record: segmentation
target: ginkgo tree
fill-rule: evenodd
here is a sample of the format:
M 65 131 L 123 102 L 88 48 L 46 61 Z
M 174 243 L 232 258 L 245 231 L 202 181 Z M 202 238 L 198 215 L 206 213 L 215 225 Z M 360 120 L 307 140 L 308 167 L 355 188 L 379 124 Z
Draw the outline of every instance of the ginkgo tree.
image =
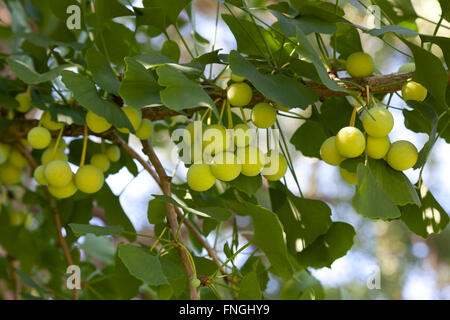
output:
M 195 27 L 193 0 L 144 0 L 140 3 L 120 0 L 9 0 L 3 1 L 12 23 L 0 26 L 3 51 L 0 55 L 0 180 L 1 184 L 0 221 L 0 276 L 18 299 L 131 299 L 136 297 L 158 299 L 263 299 L 270 278 L 280 282 L 279 299 L 324 299 L 324 290 L 310 270 L 329 266 L 352 248 L 356 231 L 351 224 L 331 219 L 332 209 L 326 202 L 304 196 L 289 147 L 337 167 L 344 181 L 355 187 L 351 203 L 355 211 L 366 218 L 402 223 L 424 239 L 445 229 L 449 221 L 448 215 L 424 184 L 421 174 L 438 139 L 450 142 L 448 81 L 450 39 L 435 35 L 449 15 L 448 1 L 439 1 L 443 12 L 433 34 L 418 33 L 414 20 L 418 17 L 410 1 L 372 1 L 380 9 L 379 26 L 370 29 L 357 24 L 345 15 L 342 1 L 292 0 L 284 2 L 239 0 L 209 1 L 216 9 L 214 40 L 210 44 Z M 124 168 L 137 177 L 139 164 L 161 191 L 152 195 L 147 209 L 152 232 L 143 234 L 137 232 L 105 179 Z M 360 36 L 377 38 L 408 57 L 411 61 L 394 74 L 380 74 L 372 56 L 364 52 Z M 405 140 L 391 141 L 389 135 L 394 125 L 391 101 L 396 94 L 408 104 L 402 111 L 407 129 L 429 136 L 422 149 Z M 175 145 L 177 161 L 188 169 L 184 181 L 176 181 L 158 151 Z M 223 21 L 236 39 L 237 49 L 226 52 L 215 46 L 219 21 Z M 285 117 L 299 120 L 289 141 L 279 120 Z M 232 229 L 232 236 L 220 250 L 211 240 L 222 233 L 225 226 Z M 420 172 L 418 181 L 411 181 L 402 171 L 412 168 Z M 251 222 L 247 227 L 237 226 L 236 217 L 247 217 Z M 349 1 L 354 7 L 367 9 L 362 1 Z M 432 53 L 432 46 L 440 47 L 442 58 Z M 130 135 L 140 139 L 139 147 L 131 143 Z M 287 184 L 286 174 L 293 176 L 294 187 Z M 101 217 L 103 224 L 93 223 L 92 217 Z M 186 36 L 179 30 L 183 27 L 192 31 Z M 78 267 L 73 274 L 67 274 L 68 267 Z M 157 140 L 164 133 L 172 140 Z M 395 48 L 400 42 L 409 52 Z

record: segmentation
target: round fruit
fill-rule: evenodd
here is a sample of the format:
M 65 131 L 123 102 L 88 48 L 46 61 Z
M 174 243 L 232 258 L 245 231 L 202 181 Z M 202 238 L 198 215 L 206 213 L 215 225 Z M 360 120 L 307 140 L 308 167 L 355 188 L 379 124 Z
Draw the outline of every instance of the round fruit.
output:
M 61 187 L 57 187 L 50 185 L 48 187 L 49 192 L 56 198 L 61 199 L 69 198 L 70 197 L 76 193 L 77 189 L 72 179 L 67 185 Z
M 191 146 L 194 144 L 194 141 L 197 141 L 199 144 L 202 139 L 203 132 L 205 128 L 206 128 L 204 124 L 199 121 L 193 121 L 195 122 L 190 122 L 185 128 L 184 132 L 183 133 L 183 141 L 186 145 Z
M 203 147 L 204 153 L 212 155 L 229 149 L 231 145 L 231 140 L 229 137 L 229 133 L 223 125 L 218 124 L 214 124 L 207 127 L 203 132 Z
M 67 161 L 59 160 L 53 160 L 45 166 L 44 173 L 46 181 L 47 179 L 48 184 L 57 187 L 61 187 L 67 185 L 72 179 L 72 172 L 70 166 Z
M 231 79 L 235 82 L 243 82 L 245 79 L 245 77 L 239 76 L 237 75 L 232 73 L 231 75 Z
M 353 77 L 367 77 L 373 74 L 374 68 L 374 64 L 371 56 L 365 53 L 361 52 L 355 52 L 348 57 L 346 61 L 346 69 L 349 74 Z
M 336 143 L 336 138 L 337 137 L 333 136 L 325 140 L 322 144 L 320 150 L 320 155 L 322 159 L 322 160 L 331 165 L 337 166 L 338 165 L 346 158 L 342 157 L 337 148 Z
M 22 169 L 28 166 L 28 162 L 26 158 L 18 151 L 14 149 L 10 152 L 9 161 L 11 164 L 20 169 Z
M 286 174 L 287 168 L 287 162 L 285 157 L 280 153 L 276 153 L 269 151 L 266 156 L 266 164 L 262 171 L 263 176 L 270 181 L 275 181 L 279 180 Z
M 408 141 L 401 140 L 395 142 L 391 145 L 387 155 L 387 161 L 390 166 L 394 169 L 400 171 L 406 170 L 413 167 L 417 161 L 418 157 L 418 152 L 416 148 L 413 144 Z
M 146 140 L 150 138 L 152 134 L 153 130 L 153 122 L 148 119 L 142 119 L 141 124 L 136 132 L 136 136 L 141 140 Z
M 50 112 L 45 111 L 41 117 L 40 123 L 46 128 L 49 130 L 55 131 L 56 130 L 60 130 L 64 125 L 63 123 L 59 123 L 52 120 Z
M 224 181 L 231 181 L 237 178 L 241 172 L 242 166 L 239 160 L 234 153 L 230 152 L 222 152 L 215 155 L 212 162 L 211 167 L 212 174 L 218 179 Z
M 67 145 L 64 139 L 60 139 L 58 146 L 59 149 L 63 151 L 67 148 Z M 50 143 L 48 147 L 51 149 L 55 146 L 56 141 L 54 138 Z
M 41 164 L 45 165 L 49 163 L 54 160 L 62 160 L 67 162 L 68 160 L 68 156 L 62 150 L 58 149 L 57 148 L 54 153 L 54 150 L 52 148 L 48 148 L 42 153 L 41 158 Z
M 363 119 L 363 126 L 368 135 L 374 137 L 379 138 L 387 136 L 392 129 L 394 124 L 394 120 L 392 114 L 386 109 L 382 107 L 373 107 L 367 111 Z
M 340 167 L 339 169 L 341 176 L 346 182 L 350 184 L 355 185 L 357 184 L 357 174 L 349 171 L 345 169 Z
M 259 128 L 268 128 L 272 126 L 276 121 L 276 110 L 270 104 L 263 102 L 262 102 L 255 105 L 252 111 L 252 120 L 255 126 Z
M 197 278 L 195 278 L 191 280 L 191 286 L 195 288 L 197 288 L 201 285 L 201 281 Z
M 215 184 L 216 180 L 211 170 L 209 165 L 204 163 L 200 164 L 194 164 L 189 167 L 187 174 L 187 182 L 189 186 L 192 190 L 200 192 L 205 191 L 211 188 Z
M 415 63 L 411 62 L 403 65 L 398 69 L 398 73 L 414 72 L 416 68 L 415 67 Z
M 92 165 L 86 165 L 80 168 L 79 168 L 75 176 L 75 184 L 78 189 L 83 192 L 88 194 L 97 192 L 101 189 L 104 183 L 104 175 L 100 169 Z
M 244 148 L 238 148 L 236 154 L 242 164 L 241 173 L 246 176 L 255 176 L 259 174 L 262 170 L 265 164 L 265 157 L 262 151 L 258 148 L 254 146 L 248 146 Z
M 25 215 L 23 212 L 15 211 L 9 211 L 9 217 L 10 225 L 14 227 L 18 227 L 22 225 L 24 221 Z
M 9 163 L 5 163 L 5 164 L 0 165 L 0 181 L 4 183 L 4 184 L 13 185 L 17 184 L 20 182 L 22 173 L 20 169 L 16 167 Z
M 4 144 L 0 142 L 0 150 L 3 154 L 5 158 L 5 162 L 6 160 L 9 156 L 11 148 L 11 146 L 7 144 Z
M 120 157 L 120 149 L 119 147 L 115 145 L 110 145 L 106 150 L 106 154 L 108 157 L 110 161 L 115 162 L 119 161 Z
M 35 149 L 43 149 L 49 146 L 51 139 L 51 135 L 49 131 L 45 128 L 41 127 L 34 127 L 28 132 L 27 136 L 27 140 L 31 147 Z
M 109 159 L 107 155 L 102 153 L 97 153 L 92 156 L 90 160 L 90 164 L 91 164 L 105 172 L 109 169 L 110 165 L 110 163 Z
M 110 129 L 112 125 L 103 117 L 98 115 L 91 111 L 88 111 L 88 112 L 86 116 L 86 124 L 91 131 L 95 133 L 101 133 L 106 131 Z
M 247 84 L 243 82 L 238 82 L 240 83 L 235 83 L 228 87 L 227 92 L 227 98 L 229 102 L 232 106 L 238 107 L 242 107 L 248 105 L 250 102 L 252 98 L 253 93 L 251 87 Z
M 365 149 L 365 138 L 362 132 L 358 128 L 349 126 L 343 128 L 337 133 L 336 138 L 336 145 L 339 152 L 343 157 L 352 158 L 357 157 L 363 153 Z
M 28 214 L 25 214 L 24 222 L 23 224 L 25 228 L 27 228 L 32 224 L 33 220 L 33 216 L 31 214 L 27 213 Z
M 20 112 L 25 113 L 31 109 L 31 96 L 29 92 L 23 92 L 18 94 L 17 94 L 15 98 L 18 102 L 20 106 L 15 109 Z
M 142 119 L 142 113 L 138 110 L 131 107 L 124 107 L 120 109 L 125 113 L 135 131 L 137 131 L 140 126 Z M 130 132 L 128 128 L 118 128 L 117 130 L 123 133 L 128 133 Z
M 367 155 L 372 158 L 375 159 L 383 159 L 388 152 L 390 147 L 390 142 L 388 137 L 376 138 L 368 135 L 367 140 Z
M 424 101 L 427 95 L 427 89 L 419 83 L 412 81 L 408 81 L 407 83 L 403 85 L 402 90 L 402 96 L 404 100 Z
M 253 138 L 253 134 L 252 130 L 247 124 L 241 123 L 242 124 L 237 124 L 233 129 L 234 145 L 237 147 L 245 147 L 249 145 L 252 142 Z
M 34 171 L 33 176 L 37 183 L 41 185 L 47 185 L 48 183 L 47 179 L 45 177 L 45 172 L 44 174 L 45 169 L 45 165 L 39 165 Z

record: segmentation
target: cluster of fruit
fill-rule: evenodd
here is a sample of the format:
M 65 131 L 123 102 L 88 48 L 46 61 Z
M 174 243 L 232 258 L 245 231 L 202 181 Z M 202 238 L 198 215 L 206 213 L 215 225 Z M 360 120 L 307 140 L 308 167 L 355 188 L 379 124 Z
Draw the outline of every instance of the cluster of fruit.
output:
M 237 178 L 240 174 L 251 177 L 261 174 L 269 181 L 275 181 L 280 179 L 285 175 L 288 165 L 285 157 L 277 151 L 269 151 L 265 155 L 255 143 L 255 130 L 248 125 L 245 118 L 243 123 L 238 124 L 228 130 L 221 124 L 214 124 L 207 126 L 200 124 L 196 127 L 195 122 L 188 123 L 184 132 L 183 141 L 191 150 L 188 159 L 192 164 L 187 171 L 187 182 L 190 188 L 195 191 L 205 191 L 211 188 L 217 180 L 229 182 Z M 235 75 L 231 76 L 233 82 L 227 89 L 227 101 L 231 106 L 242 108 L 249 105 L 253 96 L 252 88 L 245 82 L 245 78 Z M 259 102 L 252 108 L 251 121 L 256 128 L 264 129 L 272 127 L 276 123 L 277 115 L 275 107 L 266 102 Z
M 16 227 L 25 226 L 23 227 L 27 228 L 31 225 L 33 221 L 33 217 L 30 213 L 25 211 L 9 210 L 9 221 L 11 226 Z
M 19 151 L 7 144 L 0 143 L 0 182 L 11 185 L 17 184 L 21 181 L 22 173 L 23 169 L 28 166 L 28 161 Z

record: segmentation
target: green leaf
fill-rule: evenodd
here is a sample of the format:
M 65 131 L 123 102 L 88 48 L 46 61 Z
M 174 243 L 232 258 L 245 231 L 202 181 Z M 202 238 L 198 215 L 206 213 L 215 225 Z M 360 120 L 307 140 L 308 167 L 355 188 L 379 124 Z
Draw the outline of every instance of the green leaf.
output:
M 94 85 L 90 80 L 83 76 L 69 71 L 63 71 L 62 76 L 63 76 L 62 80 L 66 86 L 73 94 L 76 100 L 84 107 L 98 115 L 103 117 L 116 127 L 121 128 L 128 128 L 133 133 L 135 132 L 125 113 L 115 104 L 109 101 L 103 100 L 99 95 Z
M 353 25 L 345 23 L 337 23 L 338 29 L 336 33 L 332 35 L 330 42 L 331 47 L 340 53 L 339 58 L 342 59 L 346 59 L 351 54 L 355 52 L 363 52 L 360 36 L 358 31 Z
M 96 82 L 100 87 L 106 91 L 117 95 L 120 84 L 119 80 L 117 79 L 111 66 L 103 54 L 98 51 L 93 47 L 88 49 L 86 56 L 86 60 L 88 68 L 91 72 Z
M 321 236 L 309 246 L 297 254 L 297 259 L 301 265 L 315 268 L 330 267 L 335 260 L 345 255 L 350 250 L 353 245 L 353 239 L 356 233 L 353 227 L 347 223 L 339 222 L 333 222 L 326 234 Z
M 37 46 L 43 47 L 58 46 L 66 47 L 70 47 L 75 50 L 82 50 L 84 46 L 85 45 L 80 43 L 74 42 L 64 42 L 55 40 L 48 36 L 42 34 L 36 33 L 19 33 L 17 36 L 23 37 L 25 39 Z
M 298 107 L 305 109 L 309 105 L 318 100 L 318 96 L 311 90 L 296 80 L 283 75 L 263 75 L 249 62 L 242 57 L 239 53 L 233 50 L 229 56 L 229 63 L 234 74 L 244 77 L 250 81 L 256 89 L 262 93 L 265 97 L 274 101 L 283 106 Z
M 274 272 L 278 274 L 284 279 L 289 279 L 292 275 L 292 268 L 288 256 L 286 244 L 283 235 L 283 229 L 281 223 L 276 214 L 258 205 L 255 205 L 248 202 L 239 203 L 235 201 L 227 201 L 227 206 L 240 215 L 251 216 L 254 227 L 254 235 L 251 242 L 260 248 L 265 254 L 272 266 Z
M 116 235 L 120 235 L 123 231 L 123 227 L 121 226 L 106 226 L 106 227 L 87 224 L 70 223 L 69 225 L 72 230 L 75 234 L 93 234 L 97 236 Z
M 256 193 L 258 189 L 262 186 L 262 181 L 261 176 L 249 177 L 241 174 L 234 180 L 228 183 L 232 186 L 238 190 L 243 192 L 247 194 L 252 194 Z
M 299 151 L 305 156 L 310 157 L 320 158 L 320 148 L 322 144 L 329 136 L 321 123 L 317 121 L 313 120 L 306 120 L 295 132 L 290 141 L 295 147 Z
M 373 3 L 381 8 L 381 12 L 389 18 L 394 23 L 398 23 L 405 20 L 414 20 L 417 18 L 417 14 L 416 14 L 413 6 L 411 0 L 395 0 L 395 4 L 390 0 L 374 0 Z
M 207 93 L 196 83 L 190 80 L 182 73 L 171 66 L 164 66 L 158 67 L 156 71 L 158 75 L 158 82 L 160 85 L 166 87 L 160 93 L 161 100 L 165 106 L 171 109 L 179 111 L 179 110 L 192 108 L 200 106 L 209 107 L 215 110 L 213 102 Z
M 134 108 L 142 108 L 150 106 L 161 105 L 160 92 L 161 88 L 157 83 L 151 71 L 146 69 L 143 65 L 132 58 L 125 58 L 126 68 L 122 82 L 121 81 L 119 92 L 125 103 Z
M 295 273 L 292 279 L 290 279 L 284 283 L 280 291 L 280 300 L 321 300 L 325 298 L 325 293 L 323 288 L 320 282 L 308 272 L 304 270 Z
M 147 217 L 148 215 L 148 220 L 150 224 L 165 224 L 165 219 L 167 214 L 167 210 L 165 204 L 165 202 L 159 199 L 154 199 L 149 202 Z
M 167 27 L 171 25 L 176 23 L 177 19 L 181 12 L 192 0 L 143 0 L 144 9 L 140 8 L 137 11 L 137 21 L 138 25 L 149 25 L 154 27 L 161 32 L 165 31 Z
M 376 179 L 372 173 L 369 167 L 359 164 L 357 168 L 358 182 L 355 194 L 352 200 L 352 204 L 356 212 L 371 219 L 381 219 L 386 220 L 398 218 L 401 214 L 399 210 L 383 187 Z
M 116 17 L 127 16 L 133 15 L 133 12 L 128 9 L 116 0 L 95 0 L 95 12 L 97 19 L 96 18 L 97 24 L 97 28 L 101 28 L 106 20 L 109 20 Z
M 423 184 L 420 193 L 422 201 L 422 206 L 412 205 L 407 205 L 400 208 L 401 212 L 401 219 L 411 231 L 423 238 L 427 238 L 432 234 L 437 234 L 444 231 L 449 222 L 449 216 L 437 201 L 429 190 Z
M 36 72 L 29 66 L 23 62 L 12 58 L 7 58 L 8 64 L 11 70 L 17 77 L 23 81 L 28 84 L 37 84 L 49 81 L 51 81 L 60 75 L 62 71 L 72 67 L 72 66 L 67 64 L 59 66 L 45 73 L 41 74 Z
M 108 265 L 114 262 L 115 249 L 110 239 L 103 237 L 97 237 L 91 234 L 87 234 L 85 237 L 82 245 L 80 245 L 80 249 L 83 249 L 86 253 L 88 259 L 96 259 Z
M 166 56 L 172 60 L 176 62 L 178 62 L 180 58 L 180 50 L 178 45 L 177 42 L 176 42 L 172 40 L 166 40 L 163 44 L 162 46 L 161 53 Z
M 262 296 L 262 295 L 257 276 L 258 275 L 254 272 L 250 272 L 243 277 L 240 283 L 240 289 L 239 293 L 238 300 L 261 300 Z
M 131 275 L 144 282 L 150 285 L 163 285 L 169 283 L 163 272 L 159 259 L 143 249 L 132 245 L 125 244 L 121 244 L 118 249 L 118 255 L 119 257 L 127 268 Z
M 443 53 L 445 61 L 447 66 L 450 66 L 450 38 L 446 37 L 433 36 L 427 35 L 420 35 L 420 39 L 421 38 L 423 42 L 431 42 L 439 46 L 441 49 Z
M 409 36 L 407 37 L 415 36 L 419 35 L 418 32 L 408 28 L 396 25 L 387 25 L 383 26 L 380 26 L 380 28 L 368 29 L 359 26 L 359 28 L 371 35 L 373 36 L 377 36 L 378 37 L 391 32 L 396 33 L 403 36 Z

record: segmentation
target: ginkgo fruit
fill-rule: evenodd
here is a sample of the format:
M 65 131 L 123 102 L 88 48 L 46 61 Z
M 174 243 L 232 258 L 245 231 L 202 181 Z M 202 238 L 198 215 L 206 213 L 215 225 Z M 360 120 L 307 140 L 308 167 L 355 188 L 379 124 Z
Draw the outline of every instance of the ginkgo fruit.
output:
M 285 112 L 290 110 L 292 108 L 288 107 L 282 106 L 275 102 L 272 102 L 273 107 L 279 110 L 284 111 L 285 111 Z
M 5 160 L 6 162 L 6 160 L 9 156 L 11 148 L 11 146 L 7 144 L 5 144 L 0 142 L 0 152 L 2 152 Z
M 86 124 L 91 131 L 95 133 L 101 133 L 106 131 L 110 129 L 112 125 L 103 117 L 98 115 L 91 111 L 88 111 L 86 117 Z
M 22 173 L 20 169 L 16 167 L 9 163 L 5 163 L 5 164 L 0 165 L 0 181 L 8 185 L 14 185 L 19 183 L 21 179 Z
M 63 151 L 67 148 L 67 145 L 64 139 L 60 139 L 58 144 L 58 148 Z M 56 143 L 56 139 L 52 139 L 48 147 L 51 148 L 53 148 L 54 147 Z
M 25 216 L 23 224 L 24 227 L 27 228 L 31 225 L 33 221 L 33 217 L 30 213 L 26 213 Z
M 403 65 L 398 69 L 398 73 L 414 72 L 416 68 L 415 65 L 415 64 L 416 63 L 410 62 Z
M 277 181 L 281 179 L 286 173 L 288 167 L 287 162 L 285 156 L 280 153 L 269 151 L 266 155 L 266 164 L 262 171 L 263 176 L 270 181 Z
M 374 68 L 374 64 L 371 56 L 363 52 L 356 52 L 347 57 L 346 63 L 346 69 L 349 74 L 353 77 L 367 77 L 373 74 Z
M 394 125 L 394 120 L 392 114 L 386 108 L 380 107 L 373 107 L 367 111 L 363 119 L 363 126 L 368 135 L 374 137 L 379 138 L 387 136 L 392 129 Z
M 230 86 L 228 87 L 227 92 L 227 98 L 229 102 L 232 106 L 239 107 L 243 107 L 247 105 L 251 102 L 252 96 L 253 96 L 252 89 L 249 85 L 244 82 L 237 82 L 239 83 L 234 83 Z
M 104 176 L 102 171 L 98 168 L 92 165 L 85 165 L 79 168 L 75 176 L 75 186 L 81 191 L 88 194 L 94 193 L 100 190 L 104 183 Z
M 352 158 L 357 157 L 363 153 L 365 149 L 365 144 L 366 144 L 364 135 L 358 128 L 349 126 L 340 129 L 336 136 L 336 146 L 340 154 L 344 157 L 348 158 Z
M 235 82 L 241 82 L 245 81 L 245 77 L 236 75 L 237 74 L 232 73 L 231 75 L 231 79 Z
M 338 165 L 345 159 L 339 152 L 336 145 L 336 138 L 337 137 L 333 136 L 328 138 L 322 143 L 320 150 L 320 155 L 322 159 L 322 160 L 331 165 L 337 166 Z
M 265 155 L 260 149 L 255 146 L 249 146 L 245 147 L 236 149 L 236 154 L 239 159 L 242 166 L 241 173 L 246 176 L 255 176 L 260 174 L 265 164 Z
M 34 127 L 28 132 L 27 137 L 27 141 L 32 148 L 37 149 L 43 149 L 48 147 L 50 143 L 51 139 L 51 135 L 48 129 L 47 129 L 43 127 Z
M 402 98 L 405 100 L 424 101 L 427 95 L 427 89 L 419 83 L 418 83 L 414 81 L 408 81 L 407 83 L 403 85 L 401 92 L 402 92 Z
M 110 161 L 107 155 L 102 153 L 97 153 L 93 155 L 90 160 L 90 164 L 91 164 L 105 172 L 109 169 L 110 165 Z
M 52 120 L 50 112 L 47 111 L 42 114 L 40 122 L 45 128 L 52 131 L 59 130 L 65 125 L 62 123 L 56 122 Z
M 368 156 L 374 159 L 381 159 L 385 157 L 389 150 L 390 146 L 390 141 L 388 137 L 387 136 L 379 138 L 368 136 L 367 139 L 367 145 L 366 147 Z
M 418 153 L 417 149 L 411 142 L 403 140 L 399 140 L 391 144 L 390 148 L 387 155 L 387 161 L 390 166 L 394 169 L 399 171 L 403 171 L 413 167 L 416 163 L 418 158 Z
M 194 164 L 189 167 L 187 174 L 187 182 L 189 186 L 192 190 L 200 192 L 205 191 L 211 188 L 216 182 L 216 178 L 213 174 L 209 165 L 204 163 L 199 164 Z
M 72 172 L 70 166 L 67 161 L 59 160 L 53 160 L 45 166 L 44 173 L 45 179 L 47 180 L 48 184 L 57 187 L 61 187 L 67 185 L 72 179 Z
M 19 105 L 16 109 L 18 111 L 24 113 L 28 112 L 31 108 L 31 96 L 29 92 L 28 91 L 26 92 L 22 92 L 17 94 L 15 98 Z
M 270 104 L 263 102 L 262 102 L 255 105 L 252 110 L 252 121 L 256 127 L 261 128 L 268 128 L 272 126 L 276 121 L 277 118 L 276 109 L 271 106 Z
M 138 110 L 134 108 L 130 107 L 124 107 L 120 109 L 125 113 L 125 114 L 130 122 L 135 131 L 137 131 L 138 130 L 142 120 L 142 113 Z M 123 133 L 128 133 L 130 132 L 128 128 L 118 128 L 117 130 Z
M 34 170 L 33 177 L 36 181 L 38 184 L 43 185 L 43 186 L 48 184 L 48 182 L 45 176 L 45 173 L 44 173 L 46 165 L 40 165 Z
M 237 178 L 241 172 L 242 166 L 239 160 L 235 154 L 231 152 L 222 152 L 215 155 L 212 162 L 211 166 L 210 166 L 212 174 L 218 179 L 222 181 L 231 181 Z
M 115 145 L 110 145 L 106 150 L 106 154 L 111 162 L 116 162 L 120 160 L 120 149 L 119 147 Z
M 42 153 L 41 158 L 41 164 L 45 165 L 49 163 L 54 160 L 59 160 L 68 161 L 68 157 L 63 151 L 58 148 L 55 150 L 52 148 L 48 148 Z
M 233 131 L 234 145 L 237 147 L 245 147 L 249 145 L 253 140 L 253 132 L 251 128 L 246 124 L 242 123 L 234 126 Z
M 204 153 L 212 155 L 229 149 L 231 145 L 231 139 L 230 134 L 223 125 L 218 124 L 214 124 L 207 127 L 203 132 L 202 142 Z
M 20 211 L 10 210 L 9 213 L 9 221 L 10 225 L 14 227 L 18 227 L 22 225 L 24 221 L 25 215 L 24 213 Z
M 150 138 L 152 134 L 153 130 L 153 124 L 151 120 L 147 119 L 142 119 L 141 123 L 137 131 L 136 132 L 136 136 L 141 140 L 146 140 Z
M 196 141 L 199 145 L 202 140 L 203 133 L 206 127 L 204 124 L 199 121 L 193 121 L 195 122 L 190 122 L 185 128 L 183 134 L 183 141 L 186 145 L 191 146 L 192 146 Z
M 49 192 L 55 197 L 59 199 L 65 199 L 70 197 L 74 195 L 77 191 L 77 189 L 73 181 L 73 179 L 71 179 L 69 183 L 61 187 L 58 187 L 50 185 L 48 187 Z
M 17 150 L 13 149 L 10 153 L 9 160 L 10 163 L 16 167 L 20 169 L 22 169 L 28 166 L 28 162 L 26 158 Z
M 357 174 L 353 172 L 351 172 L 341 167 L 340 166 L 339 171 L 340 173 L 342 178 L 348 183 L 354 185 L 356 185 L 358 181 L 357 180 Z

